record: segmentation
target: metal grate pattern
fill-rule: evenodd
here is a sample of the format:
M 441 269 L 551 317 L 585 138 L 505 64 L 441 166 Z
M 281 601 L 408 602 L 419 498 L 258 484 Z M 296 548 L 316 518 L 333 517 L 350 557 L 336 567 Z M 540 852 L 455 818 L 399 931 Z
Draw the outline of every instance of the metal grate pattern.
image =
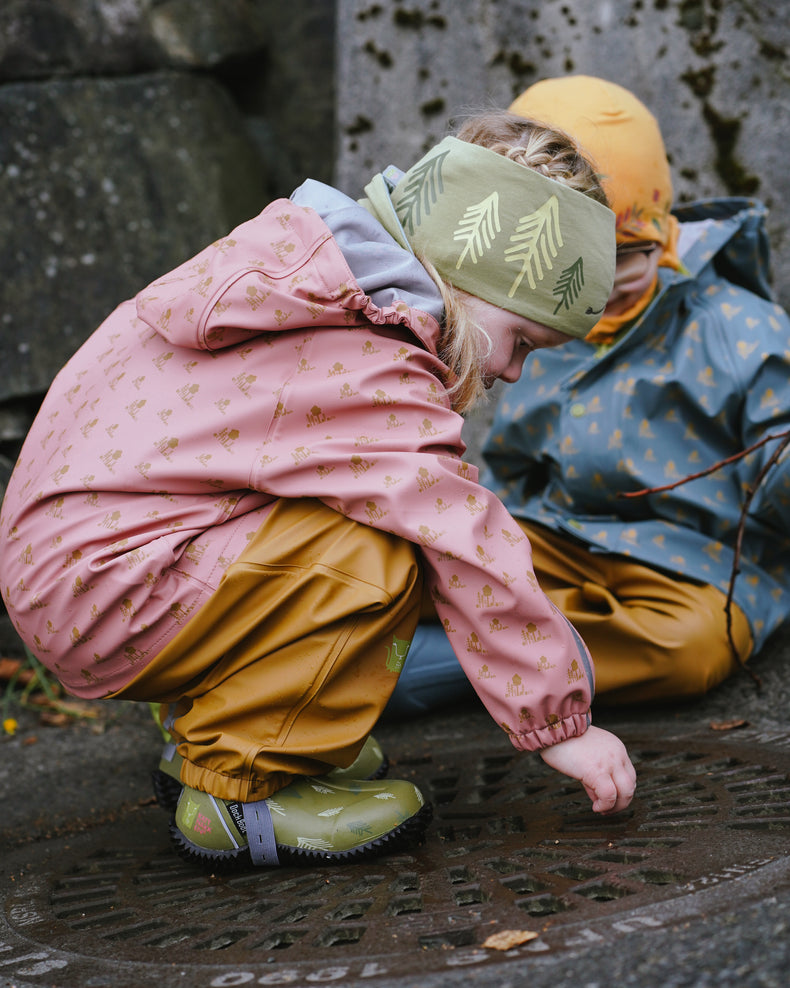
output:
M 662 741 L 628 740 L 639 774 L 639 796 L 630 812 L 611 819 L 595 818 L 580 787 L 550 771 L 539 760 L 510 750 L 496 734 L 477 737 L 436 759 L 417 749 L 401 760 L 392 774 L 414 779 L 434 802 L 435 816 L 425 844 L 413 852 L 353 866 L 245 872 L 223 878 L 204 874 L 179 860 L 168 847 L 164 815 L 152 807 L 100 831 L 70 841 L 44 876 L 21 881 L 6 902 L 7 926 L 25 940 L 72 957 L 113 959 L 117 978 L 124 963 L 135 967 L 130 983 L 146 985 L 145 965 L 219 965 L 206 985 L 306 983 L 337 979 L 320 973 L 334 971 L 347 981 L 445 970 L 451 966 L 505 964 L 526 953 L 550 954 L 587 942 L 613 939 L 639 928 L 664 925 L 663 915 L 693 914 L 701 894 L 708 911 L 715 906 L 710 894 L 726 887 L 729 906 L 733 895 L 755 895 L 756 884 L 784 862 L 790 828 L 790 755 L 744 744 L 688 738 Z M 481 948 L 486 936 L 504 929 L 532 930 L 540 937 L 506 955 Z

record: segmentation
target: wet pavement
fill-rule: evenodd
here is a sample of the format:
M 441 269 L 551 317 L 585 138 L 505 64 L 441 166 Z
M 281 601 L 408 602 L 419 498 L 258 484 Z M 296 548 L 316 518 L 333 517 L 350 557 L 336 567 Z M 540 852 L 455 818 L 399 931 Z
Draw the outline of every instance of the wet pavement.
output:
M 776 638 L 755 666 L 764 682 L 761 692 L 742 674 L 702 701 L 673 708 L 596 711 L 596 723 L 616 730 L 627 744 L 640 776 L 637 797 L 627 813 L 608 819 L 595 818 L 580 787 L 546 768 L 539 758 L 518 753 L 474 701 L 406 723 L 382 723 L 376 733 L 393 761 L 391 775 L 415 781 L 433 802 L 436 814 L 422 846 L 361 864 L 210 875 L 182 861 L 170 850 L 166 814 L 152 802 L 148 775 L 161 743 L 144 705 L 103 704 L 101 719 L 65 729 L 40 728 L 31 720 L 0 748 L 4 806 L 0 826 L 0 984 L 7 986 L 197 986 L 211 988 L 238 985 L 449 986 L 650 985 L 785 986 L 788 982 L 790 910 L 790 640 L 790 634 Z M 484 946 L 488 936 L 514 930 L 524 942 L 504 951 Z

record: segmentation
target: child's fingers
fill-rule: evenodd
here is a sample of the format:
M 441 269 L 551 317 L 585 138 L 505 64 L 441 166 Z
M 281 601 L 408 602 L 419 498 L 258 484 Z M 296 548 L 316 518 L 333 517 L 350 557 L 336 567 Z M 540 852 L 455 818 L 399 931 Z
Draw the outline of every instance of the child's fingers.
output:
M 618 809 L 625 809 L 632 801 L 636 788 L 637 777 L 636 772 L 629 759 L 625 765 L 621 767 L 620 772 L 615 774 L 615 780 L 622 805 Z
M 596 778 L 592 786 L 584 785 L 593 803 L 593 811 L 600 813 L 607 814 L 619 812 L 627 808 L 633 797 L 635 789 L 635 773 L 629 763 L 629 767 L 623 766 L 612 773 L 603 772 Z
M 549 766 L 581 782 L 593 804 L 593 811 L 605 814 L 618 812 L 628 806 L 633 796 L 636 782 L 636 774 L 622 742 L 609 732 L 590 726 L 585 734 L 573 737 L 541 751 L 542 758 Z
M 618 802 L 618 790 L 610 773 L 601 772 L 591 783 L 583 783 L 585 788 L 593 803 L 592 808 L 595 813 L 613 813 Z
M 635 769 L 629 759 L 625 764 L 621 766 L 614 772 L 615 782 L 619 791 L 624 794 L 628 794 L 629 801 L 633 796 L 635 791 L 637 778 Z

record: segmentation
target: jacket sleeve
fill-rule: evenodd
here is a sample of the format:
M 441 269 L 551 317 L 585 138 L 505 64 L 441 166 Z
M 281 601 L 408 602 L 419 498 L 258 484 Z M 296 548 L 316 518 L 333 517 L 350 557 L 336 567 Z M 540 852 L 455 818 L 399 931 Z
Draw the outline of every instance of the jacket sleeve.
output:
M 586 731 L 594 680 L 590 657 L 578 634 L 539 588 L 532 569 L 530 544 L 498 498 L 478 483 L 476 468 L 462 461 L 461 418 L 453 412 L 430 364 L 436 360 L 419 347 L 399 346 L 383 334 L 374 358 L 332 381 L 305 350 L 305 366 L 316 364 L 316 375 L 303 378 L 299 387 L 283 387 L 280 413 L 264 443 L 250 484 L 284 497 L 315 496 L 355 521 L 399 535 L 420 547 L 437 610 L 458 659 L 490 713 L 518 749 L 537 750 Z M 371 334 L 363 333 L 360 341 L 369 346 Z M 328 329 L 321 329 L 322 345 L 326 344 Z

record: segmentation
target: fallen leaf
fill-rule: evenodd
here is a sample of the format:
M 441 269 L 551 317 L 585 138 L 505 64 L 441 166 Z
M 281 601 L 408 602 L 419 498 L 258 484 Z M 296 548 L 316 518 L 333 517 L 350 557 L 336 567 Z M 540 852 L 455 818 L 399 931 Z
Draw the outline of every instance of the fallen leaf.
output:
M 0 680 L 8 680 L 18 671 L 22 664 L 20 660 L 16 660 L 4 657 L 0 658 Z
M 57 706 L 60 711 L 72 714 L 80 718 L 95 719 L 99 717 L 100 712 L 95 703 L 75 701 L 68 701 L 58 700 Z
M 36 692 L 29 696 L 27 702 L 33 706 L 42 707 L 52 707 L 52 701 L 44 693 Z
M 540 935 L 537 932 L 520 930 L 504 930 L 490 936 L 482 943 L 482 947 L 496 950 L 505 951 L 535 939 Z
M 749 726 L 749 722 L 744 719 L 733 719 L 733 720 L 721 722 L 710 722 L 710 728 L 715 731 L 728 731 L 743 728 Z
M 39 719 L 40 724 L 44 726 L 54 726 L 56 727 L 65 726 L 71 722 L 71 718 L 65 713 L 58 713 L 45 710 L 40 714 Z
M 59 699 L 53 701 L 44 694 L 37 693 L 29 698 L 29 703 L 36 706 L 51 709 L 63 714 L 68 714 L 78 718 L 94 719 L 99 716 L 99 712 L 96 707 L 87 702 L 61 700 Z
M 4 657 L 0 659 L 0 682 L 9 682 L 16 677 L 16 681 L 19 685 L 24 686 L 31 682 L 37 674 L 31 669 L 23 669 L 21 660 L 12 659 Z

